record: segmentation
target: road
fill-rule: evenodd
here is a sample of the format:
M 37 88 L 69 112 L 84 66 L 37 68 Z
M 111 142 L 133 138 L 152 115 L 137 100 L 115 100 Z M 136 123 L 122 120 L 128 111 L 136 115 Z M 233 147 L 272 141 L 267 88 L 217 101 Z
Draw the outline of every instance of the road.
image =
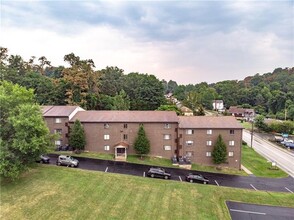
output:
M 226 175 L 228 174 L 213 173 L 197 171 L 197 173 L 201 174 L 206 177 L 210 180 L 209 184 L 213 185 L 230 187 L 251 189 L 257 191 L 261 190 L 266 191 L 271 191 L 291 193 L 294 194 L 294 182 L 292 177 L 271 179 L 258 177 L 248 176 Z M 97 159 L 88 158 L 84 158 L 75 156 L 80 162 L 79 169 L 95 170 L 96 171 L 112 173 L 116 173 L 146 177 L 146 173 L 150 167 L 150 165 L 137 164 L 131 163 Z M 169 167 L 165 169 L 172 174 L 171 179 L 175 181 L 185 181 L 185 176 L 192 171 L 178 168 L 169 168 Z M 50 154 L 50 165 L 55 165 L 58 154 Z
M 276 162 L 277 166 L 279 167 L 287 173 L 294 178 L 294 157 L 293 153 L 287 151 L 279 148 L 279 147 L 272 143 L 255 135 L 253 137 L 253 148 L 260 154 L 270 161 L 275 162 Z M 249 146 L 251 142 L 251 135 L 249 131 L 243 130 L 243 140 L 248 143 Z

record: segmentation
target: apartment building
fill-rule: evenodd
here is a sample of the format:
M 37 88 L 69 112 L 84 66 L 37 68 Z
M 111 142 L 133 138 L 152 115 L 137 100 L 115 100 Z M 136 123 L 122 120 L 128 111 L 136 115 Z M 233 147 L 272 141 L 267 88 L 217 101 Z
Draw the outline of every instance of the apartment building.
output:
M 68 144 L 68 135 L 70 126 L 77 120 L 81 122 L 84 128 L 86 137 L 86 145 L 85 150 L 95 152 L 114 154 L 116 159 L 121 160 L 125 160 L 128 154 L 136 154 L 133 145 L 139 129 L 139 125 L 143 125 L 147 136 L 150 141 L 150 155 L 166 158 L 170 158 L 175 155 L 180 156 L 186 156 L 190 157 L 193 163 L 205 165 L 214 165 L 212 159 L 211 153 L 216 142 L 217 136 L 221 135 L 227 147 L 228 155 L 227 163 L 222 165 L 234 168 L 240 169 L 241 161 L 242 127 L 233 116 L 220 117 L 222 116 L 177 116 L 175 112 L 169 111 L 87 111 L 77 106 L 43 106 L 43 115 L 51 133 L 60 133 L 62 138 L 54 143 L 60 145 Z

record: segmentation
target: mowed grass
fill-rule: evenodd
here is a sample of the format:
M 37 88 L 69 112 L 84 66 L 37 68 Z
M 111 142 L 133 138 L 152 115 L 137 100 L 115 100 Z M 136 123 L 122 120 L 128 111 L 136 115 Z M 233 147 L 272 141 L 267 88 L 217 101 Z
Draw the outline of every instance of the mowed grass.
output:
M 12 220 L 23 219 L 126 219 L 210 219 L 231 219 L 225 203 L 226 200 L 240 201 L 242 202 L 294 207 L 294 194 L 286 193 L 262 192 L 205 185 L 155 179 L 124 175 L 99 172 L 82 170 L 64 167 L 40 165 L 24 175 L 21 179 L 16 182 L 12 183 L 1 181 L 1 201 L 0 206 L 1 210 L 0 219 Z
M 148 156 L 144 156 L 142 159 L 140 156 L 134 155 L 128 155 L 127 158 L 127 162 L 132 163 L 140 164 L 144 164 L 152 166 L 169 167 L 178 168 L 179 166 L 172 165 L 172 163 L 170 159 L 156 157 Z M 207 166 L 195 164 L 192 164 L 192 170 L 195 170 L 207 172 L 220 173 L 238 175 L 247 175 L 244 171 L 236 170 L 238 169 L 228 168 L 222 168 L 222 170 L 218 170 L 215 166 Z M 91 152 L 83 152 L 79 154 L 76 154 L 71 151 L 52 151 L 50 152 L 56 154 L 69 155 L 75 157 L 83 157 L 100 159 L 107 160 L 114 160 L 114 155 L 112 154 L 107 154 Z
M 242 164 L 248 169 L 256 176 L 263 177 L 277 178 L 286 177 L 288 176 L 288 174 L 284 172 L 284 171 L 277 167 L 275 168 L 277 169 L 271 168 L 272 164 L 265 159 L 265 158 L 258 154 L 255 150 L 250 147 L 246 146 L 248 145 L 243 145 L 242 148 Z

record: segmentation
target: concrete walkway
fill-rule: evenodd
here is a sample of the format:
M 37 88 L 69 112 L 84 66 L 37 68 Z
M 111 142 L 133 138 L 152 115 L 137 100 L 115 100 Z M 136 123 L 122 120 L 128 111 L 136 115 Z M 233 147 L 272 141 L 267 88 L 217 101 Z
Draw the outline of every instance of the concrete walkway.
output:
M 241 164 L 241 169 L 245 171 L 248 175 L 253 175 L 253 173 L 245 167 L 242 165 Z

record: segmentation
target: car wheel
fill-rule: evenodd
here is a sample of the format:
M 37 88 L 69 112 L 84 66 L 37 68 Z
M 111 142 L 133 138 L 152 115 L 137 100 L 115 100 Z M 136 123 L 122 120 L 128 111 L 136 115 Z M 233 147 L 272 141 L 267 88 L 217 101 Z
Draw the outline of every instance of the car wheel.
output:
M 59 162 L 56 164 L 59 166 L 62 164 Z
M 71 167 L 74 167 L 76 165 L 72 164 L 71 163 Z
M 40 160 L 40 164 L 44 163 L 43 162 L 43 160 Z
M 203 184 L 207 184 L 206 180 L 205 182 L 204 180 Z
M 151 178 L 154 178 L 154 174 L 151 174 Z
M 193 183 L 193 180 L 191 179 L 188 181 L 191 183 Z
M 165 179 L 168 179 L 168 176 L 164 176 Z

